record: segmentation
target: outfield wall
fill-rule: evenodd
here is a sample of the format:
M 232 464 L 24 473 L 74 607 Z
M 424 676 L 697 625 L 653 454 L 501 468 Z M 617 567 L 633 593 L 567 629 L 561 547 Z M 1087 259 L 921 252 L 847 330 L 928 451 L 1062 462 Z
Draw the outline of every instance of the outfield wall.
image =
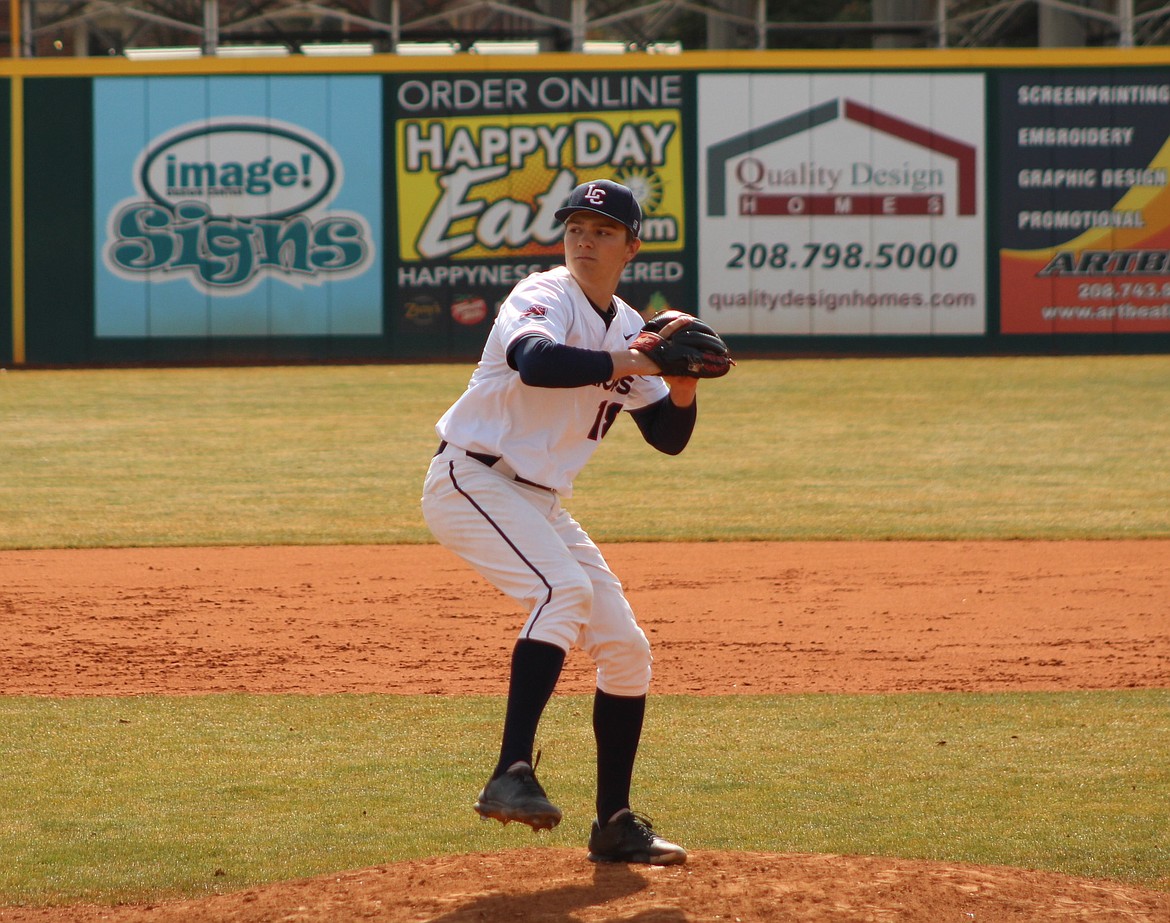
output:
M 1170 49 L 1030 50 L 969 52 L 698 52 L 675 56 L 587 56 L 203 60 L 150 63 L 84 59 L 5 61 L 0 120 L 11 139 L 0 166 L 12 179 L 1 195 L 0 364 L 17 365 L 434 359 L 476 357 L 498 303 L 519 277 L 558 262 L 559 230 L 551 214 L 580 180 L 609 176 L 632 185 L 644 205 L 644 243 L 621 292 L 639 310 L 682 307 L 708 319 L 741 350 L 795 354 L 1086 352 L 1170 352 Z

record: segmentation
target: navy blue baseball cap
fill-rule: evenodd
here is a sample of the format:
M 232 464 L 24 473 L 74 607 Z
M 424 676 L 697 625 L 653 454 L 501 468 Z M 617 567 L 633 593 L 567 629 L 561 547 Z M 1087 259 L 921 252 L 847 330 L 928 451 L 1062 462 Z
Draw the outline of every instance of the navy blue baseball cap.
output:
M 629 229 L 635 238 L 639 237 L 642 220 L 642 213 L 639 203 L 629 188 L 613 181 L 601 179 L 581 184 L 574 189 L 565 205 L 554 213 L 555 219 L 564 223 L 572 213 L 583 210 L 601 214 L 616 220 Z

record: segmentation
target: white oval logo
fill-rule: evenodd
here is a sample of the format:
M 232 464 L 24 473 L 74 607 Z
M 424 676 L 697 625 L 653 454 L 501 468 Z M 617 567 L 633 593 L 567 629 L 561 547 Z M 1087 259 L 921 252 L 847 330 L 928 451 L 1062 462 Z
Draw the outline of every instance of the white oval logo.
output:
M 205 203 L 214 217 L 281 218 L 308 211 L 331 199 L 340 185 L 340 163 L 324 141 L 297 127 L 275 122 L 240 118 L 188 124 L 167 135 L 143 155 L 138 177 L 144 191 L 152 200 L 172 209 L 177 203 L 194 200 Z

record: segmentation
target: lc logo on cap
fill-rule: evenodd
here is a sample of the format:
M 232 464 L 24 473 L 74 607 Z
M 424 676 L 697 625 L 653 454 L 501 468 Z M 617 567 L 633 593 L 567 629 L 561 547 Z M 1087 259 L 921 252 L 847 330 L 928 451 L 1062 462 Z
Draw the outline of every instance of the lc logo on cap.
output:
M 606 197 L 605 190 L 594 183 L 590 183 L 583 195 L 583 199 L 596 206 L 602 206 Z
M 555 218 L 562 223 L 574 212 L 583 210 L 598 213 L 614 219 L 628 228 L 636 238 L 640 235 L 642 215 L 640 206 L 632 191 L 628 187 L 610 180 L 596 180 L 577 186 L 569 197 L 566 205 L 555 212 Z

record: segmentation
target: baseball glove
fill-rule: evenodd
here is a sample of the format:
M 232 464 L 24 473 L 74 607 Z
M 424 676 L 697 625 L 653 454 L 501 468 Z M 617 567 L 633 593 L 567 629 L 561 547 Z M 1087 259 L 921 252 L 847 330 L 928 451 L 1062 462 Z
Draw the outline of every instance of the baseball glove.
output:
M 658 314 L 645 324 L 638 336 L 631 344 L 631 348 L 647 354 L 659 367 L 663 376 L 681 376 L 697 378 L 715 378 L 725 376 L 735 363 L 730 357 L 727 345 L 713 328 L 696 318 L 691 318 L 688 325 L 677 331 L 668 339 L 661 336 L 660 331 L 677 318 L 685 315 L 677 311 L 666 311 Z

